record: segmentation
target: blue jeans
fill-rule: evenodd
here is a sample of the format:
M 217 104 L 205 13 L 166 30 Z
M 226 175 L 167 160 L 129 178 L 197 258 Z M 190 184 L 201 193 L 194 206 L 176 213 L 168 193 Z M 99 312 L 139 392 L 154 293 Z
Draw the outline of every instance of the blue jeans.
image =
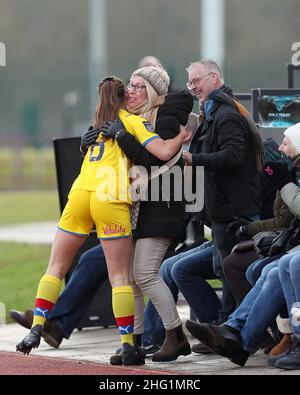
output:
M 210 322 L 218 318 L 218 312 L 221 306 L 220 302 L 214 290 L 205 280 L 217 278 L 213 270 L 212 258 L 213 254 L 213 247 L 211 241 L 191 250 L 189 250 L 167 259 L 162 264 L 160 270 L 160 274 L 171 291 L 175 301 L 177 301 L 180 290 L 200 322 Z M 155 344 L 159 345 L 163 343 L 165 336 L 165 331 L 161 320 L 152 303 L 148 302 L 145 310 L 144 319 L 144 328 L 143 345 Z
M 279 259 L 280 258 L 284 255 L 284 253 L 280 253 L 280 254 L 265 258 L 259 259 L 253 262 L 248 268 L 245 275 L 249 283 L 253 286 L 255 285 L 261 274 L 264 267 L 275 260 Z
M 279 275 L 285 298 L 287 304 L 288 312 L 291 319 L 291 309 L 296 302 L 300 303 L 300 252 L 296 252 L 294 253 L 288 254 L 280 259 L 279 264 Z M 300 325 L 292 325 L 293 333 L 300 334 Z
M 266 330 L 269 325 L 272 324 L 276 317 L 285 305 L 285 300 L 279 278 L 279 271 L 278 266 L 279 260 L 276 260 L 266 266 L 265 266 L 260 277 L 257 281 L 255 285 L 246 296 L 241 304 L 229 318 L 226 324 L 238 330 L 241 336 L 243 348 L 250 352 L 255 352 L 261 344 L 266 339 Z
M 102 247 L 99 245 L 85 252 L 80 258 L 78 263 L 73 271 L 70 279 L 54 307 L 49 313 L 48 320 L 54 320 L 57 325 L 63 333 L 65 338 L 69 338 L 80 319 L 89 306 L 93 298 L 101 283 L 108 278 L 106 263 Z

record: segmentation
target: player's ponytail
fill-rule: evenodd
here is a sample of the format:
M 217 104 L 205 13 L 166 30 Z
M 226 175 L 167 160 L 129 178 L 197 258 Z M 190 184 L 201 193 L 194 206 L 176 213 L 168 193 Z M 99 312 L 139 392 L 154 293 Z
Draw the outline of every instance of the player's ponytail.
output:
M 94 128 L 101 128 L 104 122 L 109 121 L 115 120 L 119 109 L 125 108 L 126 104 L 127 97 L 126 93 L 125 86 L 122 80 L 116 77 L 112 76 L 111 77 L 107 77 L 101 81 L 98 87 L 98 93 L 99 95 L 94 122 L 93 123 Z

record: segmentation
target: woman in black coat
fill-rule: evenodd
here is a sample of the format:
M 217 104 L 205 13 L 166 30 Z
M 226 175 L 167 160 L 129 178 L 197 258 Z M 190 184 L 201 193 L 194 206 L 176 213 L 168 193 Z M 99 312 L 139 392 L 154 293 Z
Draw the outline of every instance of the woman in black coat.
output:
M 143 326 L 144 294 L 153 302 L 163 321 L 166 331 L 166 339 L 161 349 L 153 355 L 153 361 L 168 361 L 175 360 L 180 355 L 186 355 L 190 353 L 190 346 L 183 332 L 181 323 L 172 294 L 167 286 L 159 275 L 160 264 L 171 242 L 182 234 L 185 228 L 185 203 L 183 197 L 178 196 L 183 190 L 183 163 L 180 151 L 173 161 L 169 170 L 155 178 L 154 182 L 159 184 L 155 198 L 151 200 L 151 187 L 148 183 L 148 200 L 141 200 L 138 204 L 139 208 L 136 228 L 133 235 L 135 240 L 135 249 L 133 269 L 133 275 L 135 283 L 135 318 L 134 331 L 137 343 L 141 343 L 141 336 L 144 330 Z M 156 66 L 151 66 L 136 70 L 132 75 L 128 87 L 128 110 L 132 113 L 141 115 L 149 121 L 149 128 L 153 127 L 162 139 L 169 139 L 174 137 L 178 134 L 181 127 L 186 124 L 193 105 L 192 95 L 185 91 L 167 94 L 169 78 L 165 70 Z M 133 136 L 124 130 L 117 132 L 117 140 L 119 145 L 131 161 L 136 165 L 142 166 L 149 170 L 153 166 L 159 166 L 165 164 L 150 154 L 137 142 Z M 172 173 L 176 175 L 170 178 L 170 182 L 166 188 L 162 182 Z M 116 355 L 110 362 L 118 364 L 121 359 Z

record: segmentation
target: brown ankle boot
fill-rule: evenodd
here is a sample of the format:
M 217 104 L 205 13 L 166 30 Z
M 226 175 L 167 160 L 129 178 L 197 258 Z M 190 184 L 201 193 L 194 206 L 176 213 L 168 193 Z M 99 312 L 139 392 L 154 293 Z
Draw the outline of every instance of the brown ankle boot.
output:
M 291 334 L 285 334 L 281 341 L 277 345 L 273 347 L 269 354 L 271 356 L 276 356 L 285 353 L 291 345 L 292 343 Z
M 177 359 L 181 355 L 189 355 L 191 352 L 190 346 L 184 333 L 181 325 L 171 330 L 167 330 L 165 340 L 160 350 L 153 354 L 152 361 L 159 362 L 172 361 Z

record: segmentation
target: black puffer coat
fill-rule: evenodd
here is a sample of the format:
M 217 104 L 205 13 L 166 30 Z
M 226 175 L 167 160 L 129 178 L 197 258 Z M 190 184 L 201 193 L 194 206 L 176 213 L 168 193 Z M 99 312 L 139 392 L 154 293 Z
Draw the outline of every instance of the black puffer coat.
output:
M 141 201 L 137 227 L 134 233 L 135 238 L 155 237 L 180 238 L 185 229 L 185 201 L 174 201 L 174 179 L 170 184 L 170 197 L 168 201 L 164 201 L 162 194 L 161 182 L 162 176 L 159 177 L 161 195 L 159 201 Z M 186 124 L 193 105 L 193 98 L 186 90 L 181 92 L 168 94 L 165 101 L 158 110 L 155 130 L 163 140 L 174 138 L 179 132 L 180 124 Z M 136 165 L 144 166 L 149 169 L 153 166 L 160 166 L 164 163 L 151 154 L 129 133 L 121 133 L 118 139 L 118 144 L 132 162 Z M 183 168 L 183 162 L 181 158 L 176 164 Z M 168 174 L 165 172 L 164 177 Z M 176 182 L 180 181 L 176 178 Z

